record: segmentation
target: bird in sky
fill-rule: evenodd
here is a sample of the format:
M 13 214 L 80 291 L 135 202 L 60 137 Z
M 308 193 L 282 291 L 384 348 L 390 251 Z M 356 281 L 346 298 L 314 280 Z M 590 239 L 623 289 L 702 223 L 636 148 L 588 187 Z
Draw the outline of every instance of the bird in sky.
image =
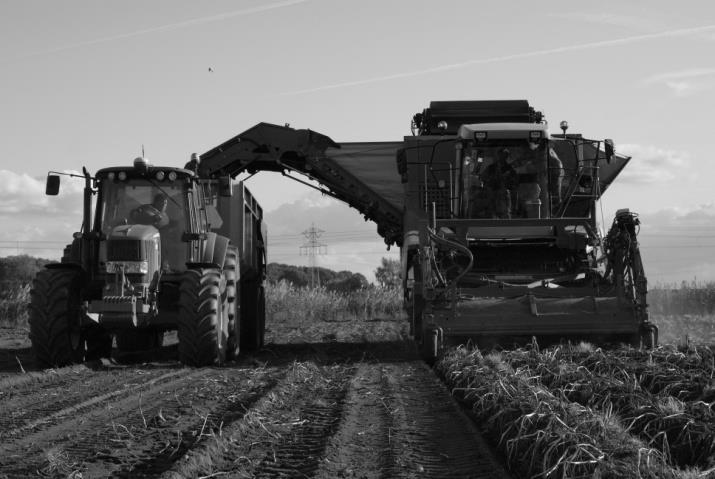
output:
M 208 72 L 214 72 L 213 68 L 211 67 L 209 67 L 208 70 Z

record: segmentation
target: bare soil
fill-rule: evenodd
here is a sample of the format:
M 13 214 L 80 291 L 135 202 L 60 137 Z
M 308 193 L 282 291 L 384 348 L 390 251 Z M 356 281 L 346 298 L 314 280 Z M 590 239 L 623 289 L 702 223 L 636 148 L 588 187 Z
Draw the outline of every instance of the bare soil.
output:
M 280 341 L 286 334 L 278 325 L 271 325 L 265 349 L 222 368 L 185 368 L 176 361 L 176 344 L 132 356 L 54 370 L 39 371 L 34 365 L 25 331 L 0 330 L 0 478 L 43 477 L 192 477 L 432 478 L 508 478 L 500 458 L 486 445 L 476 425 L 462 411 L 430 368 L 417 358 L 413 344 L 404 340 L 403 321 L 377 321 L 339 329 L 340 333 L 324 329 L 321 337 L 313 339 L 294 331 L 290 345 Z

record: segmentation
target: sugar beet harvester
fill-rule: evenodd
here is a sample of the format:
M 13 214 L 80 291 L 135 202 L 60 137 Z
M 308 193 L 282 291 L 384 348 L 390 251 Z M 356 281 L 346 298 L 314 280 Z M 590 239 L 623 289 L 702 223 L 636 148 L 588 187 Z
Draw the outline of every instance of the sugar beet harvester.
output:
M 303 174 L 321 185 L 316 189 L 347 203 L 377 225 L 377 230 L 388 245 L 400 245 L 405 303 L 412 333 L 426 359 L 434 359 L 447 344 L 467 339 L 484 346 L 530 341 L 590 340 L 599 343 L 622 342 L 649 347 L 657 344 L 657 328 L 649 322 L 646 299 L 647 287 L 636 236 L 639 222 L 636 214 L 620 209 L 606 237 L 599 234 L 596 213 L 597 201 L 631 158 L 616 154 L 611 140 L 597 141 L 566 133 L 567 125 L 562 123 L 563 134 L 549 134 L 545 120 L 525 100 L 436 102 L 413 118 L 413 134 L 400 141 L 339 143 L 316 132 L 260 123 L 203 154 L 196 168 L 197 177 L 178 169 L 186 183 L 188 230 L 155 242 L 187 248 L 188 261 L 176 277 L 158 273 L 168 286 L 144 276 L 145 308 L 164 295 L 180 303 L 184 294 L 194 294 L 196 270 L 223 274 L 221 258 L 202 244 L 211 238 L 210 219 L 200 220 L 201 197 L 214 198 L 222 217 L 231 225 L 225 236 L 245 248 L 235 252 L 250 273 L 249 286 L 240 288 L 249 298 L 260 297 L 264 255 L 259 234 L 260 215 L 253 217 L 251 232 L 238 227 L 234 215 L 242 206 L 226 212 L 214 191 L 242 172 L 275 171 L 301 182 L 292 172 Z M 84 327 L 84 312 L 96 312 L 95 301 L 107 311 L 112 302 L 136 301 L 124 293 L 113 266 L 108 266 L 108 232 L 121 236 L 126 225 L 110 230 L 104 225 L 103 190 L 107 177 L 87 178 L 85 228 L 75 241 L 64 273 L 44 272 L 37 284 L 32 319 L 37 354 L 47 362 L 67 362 L 77 357 L 75 341 L 86 339 L 88 357 L 103 342 L 95 339 L 96 323 Z M 222 359 L 220 335 L 206 336 L 198 347 L 193 337 L 181 348 L 183 360 L 196 365 Z M 256 337 L 263 320 L 253 319 L 252 303 L 242 295 L 241 323 L 249 318 L 245 328 L 229 327 L 229 334 Z M 59 299 L 42 290 L 54 283 L 53 273 L 67 284 L 58 295 L 72 305 L 70 317 L 50 309 Z M 198 331 L 199 313 L 185 305 L 173 325 L 188 332 Z M 94 227 L 90 229 L 89 204 L 94 182 L 98 184 L 99 204 Z M 152 238 L 156 227 L 141 233 Z M 112 295 L 104 301 L 103 287 Z M 51 346 L 58 337 L 63 347 Z
M 434 358 L 446 344 L 467 339 L 485 347 L 531 341 L 534 336 L 541 342 L 589 340 L 600 344 L 624 342 L 649 347 L 657 344 L 657 328 L 649 322 L 646 301 L 647 286 L 636 236 L 639 224 L 637 214 L 620 209 L 607 235 L 600 235 L 597 223 L 597 201 L 631 158 L 616 154 L 611 140 L 595 141 L 567 132 L 567 124 L 562 122 L 563 133 L 550 135 L 542 115 L 523 101 L 496 101 L 435 102 L 413 118 L 413 134 L 398 142 L 337 143 L 316 132 L 261 123 L 202 155 L 209 164 L 233 176 L 241 171 L 299 172 L 320 183 L 319 191 L 348 203 L 377 224 L 377 230 L 388 245 L 395 244 L 401 247 L 405 304 L 413 335 L 426 358 Z
M 179 358 L 184 364 L 199 366 L 221 363 L 237 355 L 240 349 L 256 349 L 262 347 L 265 327 L 264 289 L 266 228 L 262 220 L 262 210 L 243 183 L 232 184 L 230 176 L 214 174 L 198 175 L 193 163 L 188 169 L 152 166 L 143 158 L 137 158 L 132 166 L 104 168 L 92 176 L 85 170 L 84 214 L 81 232 L 75 233 L 73 242 L 66 247 L 60 263 L 51 264 L 37 275 L 32 288 L 29 319 L 31 342 L 37 359 L 43 366 L 59 366 L 110 355 L 114 334 L 118 349 L 128 351 L 154 348 L 160 345 L 165 330 L 178 330 Z M 59 190 L 59 176 L 52 174 L 48 176 L 47 194 L 56 195 Z

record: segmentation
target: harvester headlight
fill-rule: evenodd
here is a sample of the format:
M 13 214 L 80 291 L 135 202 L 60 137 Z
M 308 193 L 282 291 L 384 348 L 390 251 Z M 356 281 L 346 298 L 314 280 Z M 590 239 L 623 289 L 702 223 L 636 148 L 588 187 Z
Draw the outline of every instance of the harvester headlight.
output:
M 542 138 L 542 134 L 543 132 L 539 130 L 535 130 L 537 131 L 531 131 L 529 132 L 529 136 L 530 140 L 535 140 L 533 141 L 539 140 Z
M 162 171 L 157 171 L 155 175 L 155 178 L 160 181 L 164 180 L 165 176 L 165 173 Z
M 487 132 L 485 131 L 478 131 L 474 132 L 474 139 L 477 141 L 485 141 L 487 138 Z
M 109 172 L 107 175 L 108 180 L 114 180 L 116 175 L 115 174 L 114 172 Z
M 122 171 L 118 173 L 118 178 L 121 182 L 122 181 L 126 180 L 127 176 L 126 172 L 124 171 Z
M 125 274 L 147 274 L 149 269 L 147 261 L 106 261 L 106 273 L 116 273 L 123 270 Z
M 171 181 L 175 181 L 177 177 L 177 176 L 176 172 L 172 171 L 168 173 L 168 179 Z

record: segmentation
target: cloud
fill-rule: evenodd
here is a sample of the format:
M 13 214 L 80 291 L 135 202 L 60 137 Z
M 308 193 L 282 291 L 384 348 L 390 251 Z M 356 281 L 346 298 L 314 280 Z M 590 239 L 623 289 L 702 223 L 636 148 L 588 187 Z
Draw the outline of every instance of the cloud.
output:
M 19 215 L 23 216 L 39 214 L 46 215 L 66 215 L 81 212 L 82 208 L 82 194 L 84 186 L 84 180 L 63 176 L 60 196 L 50 197 L 45 195 L 45 178 L 39 179 L 28 175 L 24 173 L 20 174 L 7 170 L 0 170 L 0 183 L 4 185 L 0 192 L 0 215 Z
M 632 157 L 627 167 L 619 176 L 619 181 L 637 184 L 647 184 L 667 182 L 677 178 L 692 175 L 691 170 L 688 166 L 689 162 L 689 155 L 685 152 L 664 149 L 653 146 L 646 146 L 634 144 L 619 145 L 618 152 Z
M 657 282 L 676 283 L 684 280 L 715 281 L 715 203 L 705 203 L 685 208 L 681 207 L 671 207 L 654 212 L 640 215 L 641 227 L 639 238 L 647 276 L 652 284 Z
M 713 83 L 711 77 L 715 76 L 715 68 L 693 68 L 691 69 L 655 74 L 643 80 L 643 83 L 647 85 L 661 85 L 669 88 L 676 97 L 686 97 L 705 90 L 713 88 Z
M 325 230 L 326 234 L 347 231 L 363 237 L 373 237 L 379 240 L 374 223 L 365 221 L 358 211 L 337 200 L 323 195 L 316 191 L 310 191 L 297 200 L 289 203 L 285 203 L 274 209 L 265 213 L 266 222 L 269 227 L 269 238 L 273 235 L 297 235 L 309 228 L 313 224 L 318 228 Z
M 384 76 L 345 82 L 292 91 L 282 92 L 281 95 L 294 95 L 324 91 L 334 89 L 356 86 L 412 77 L 428 74 L 454 70 L 472 66 L 558 54 L 623 45 L 656 39 L 689 36 L 710 33 L 715 29 L 715 25 L 704 25 L 706 26 L 693 27 L 669 30 L 630 36 L 616 39 L 578 44 L 554 48 L 481 59 L 475 59 L 457 63 L 441 65 L 429 68 L 407 72 L 402 72 Z
M 80 229 L 82 218 L 84 180 L 62 176 L 60 195 L 51 197 L 45 195 L 45 178 L 36 178 L 28 175 L 0 169 L 0 182 L 4 185 L 0 192 L 0 221 L 4 226 L 0 231 L 0 255 L 27 254 L 34 256 L 57 259 L 61 256 L 64 245 L 70 242 L 72 233 Z

